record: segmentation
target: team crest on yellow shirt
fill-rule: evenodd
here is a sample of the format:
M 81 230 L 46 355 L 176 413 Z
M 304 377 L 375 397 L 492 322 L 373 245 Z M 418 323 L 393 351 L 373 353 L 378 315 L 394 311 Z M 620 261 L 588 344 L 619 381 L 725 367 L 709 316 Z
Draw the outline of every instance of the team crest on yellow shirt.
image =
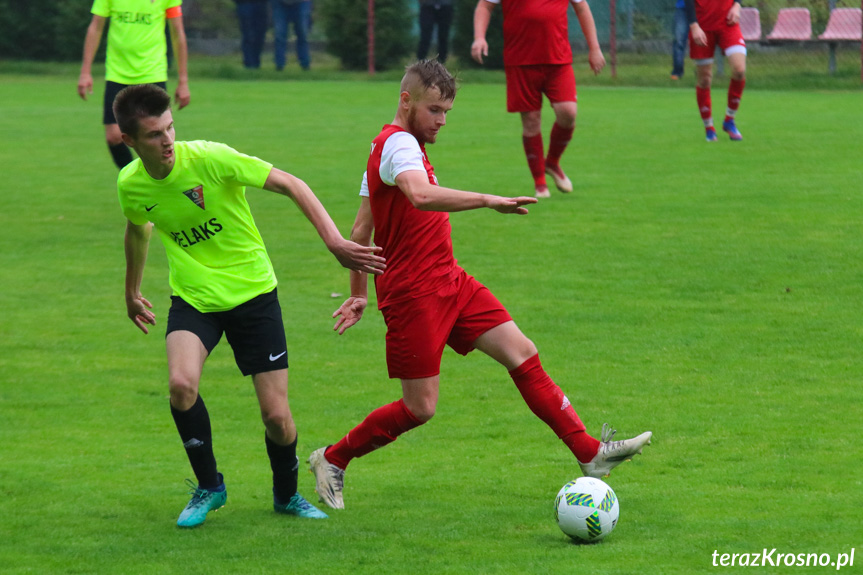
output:
M 205 209 L 203 186 L 199 185 L 191 189 L 184 191 L 183 194 L 192 201 L 199 207 L 202 209 Z

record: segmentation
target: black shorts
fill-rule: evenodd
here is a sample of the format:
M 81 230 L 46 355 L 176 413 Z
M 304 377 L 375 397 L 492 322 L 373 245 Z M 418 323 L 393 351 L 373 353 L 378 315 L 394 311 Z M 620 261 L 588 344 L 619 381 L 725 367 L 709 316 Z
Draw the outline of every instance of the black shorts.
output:
M 233 351 L 236 363 L 241 372 L 245 376 L 288 368 L 288 358 L 285 333 L 276 289 L 256 297 L 228 311 L 203 313 L 178 296 L 171 296 L 172 304 L 169 311 L 166 335 L 174 331 L 188 331 L 197 335 L 209 353 L 215 348 L 224 332 Z
M 128 85 L 118 83 L 110 81 L 106 81 L 106 85 L 103 102 L 103 125 L 116 124 L 117 122 L 113 112 L 113 103 L 118 93 L 128 86 Z M 167 89 L 166 82 L 153 82 L 152 84 L 160 87 L 163 89 Z

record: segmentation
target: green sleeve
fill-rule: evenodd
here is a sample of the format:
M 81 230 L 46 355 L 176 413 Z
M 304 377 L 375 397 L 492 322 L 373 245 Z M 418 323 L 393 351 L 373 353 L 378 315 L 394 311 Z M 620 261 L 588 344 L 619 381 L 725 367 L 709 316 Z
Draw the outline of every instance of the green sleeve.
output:
M 120 206 L 125 217 L 135 225 L 143 225 L 149 222 L 149 218 L 146 213 L 139 209 L 135 209 L 129 204 L 127 191 L 125 190 L 124 181 L 132 172 L 129 164 L 123 168 L 118 176 L 117 189 Z
M 149 222 L 149 219 L 143 211 L 133 209 L 125 200 L 126 200 L 123 190 L 118 190 L 118 192 L 121 208 L 125 217 L 135 225 L 143 225 Z
M 226 145 L 217 143 L 212 143 L 208 154 L 212 163 L 214 170 L 226 180 L 233 181 L 241 185 L 262 189 L 274 165 L 259 158 L 241 153 Z
M 110 0 L 94 0 L 91 10 L 91 13 L 95 15 L 109 18 L 111 13 Z

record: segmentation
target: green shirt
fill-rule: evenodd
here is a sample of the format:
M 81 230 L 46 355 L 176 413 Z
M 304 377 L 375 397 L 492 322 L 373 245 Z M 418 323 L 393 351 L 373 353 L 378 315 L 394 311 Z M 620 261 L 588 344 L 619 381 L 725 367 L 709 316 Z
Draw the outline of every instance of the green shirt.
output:
M 90 13 L 110 19 L 107 45 L 106 68 L 106 80 L 128 85 L 162 82 L 167 81 L 167 45 L 165 32 L 166 10 L 181 5 L 182 0 L 94 0 Z
M 160 181 L 150 177 L 139 158 L 121 170 L 118 179 L 118 196 L 124 215 L 136 225 L 153 223 L 165 247 L 170 269 L 169 280 L 173 292 L 203 313 L 229 310 L 275 288 L 277 283 L 273 268 L 245 197 L 245 186 L 262 188 L 273 166 L 260 159 L 242 154 L 224 144 L 202 141 L 178 142 L 174 143 L 175 163 L 169 175 Z

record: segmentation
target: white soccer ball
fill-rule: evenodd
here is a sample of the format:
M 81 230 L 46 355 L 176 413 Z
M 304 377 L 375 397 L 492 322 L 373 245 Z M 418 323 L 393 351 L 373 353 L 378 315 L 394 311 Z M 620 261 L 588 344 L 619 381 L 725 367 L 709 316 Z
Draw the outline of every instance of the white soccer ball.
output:
M 620 507 L 615 493 L 604 481 L 590 477 L 581 477 L 564 485 L 559 491 L 555 500 L 555 517 L 561 530 L 572 538 L 587 542 L 599 541 L 612 532 L 619 518 Z

